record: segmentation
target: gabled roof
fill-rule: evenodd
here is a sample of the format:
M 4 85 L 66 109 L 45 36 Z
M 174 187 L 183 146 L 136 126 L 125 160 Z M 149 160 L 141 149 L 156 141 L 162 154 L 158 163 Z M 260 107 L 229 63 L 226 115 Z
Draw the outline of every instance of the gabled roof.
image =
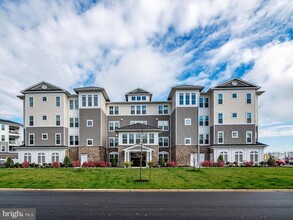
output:
M 67 95 L 71 95 L 70 94 L 67 90 L 63 89 L 45 81 L 42 81 L 21 91 L 22 94 L 41 92 L 49 92 L 66 93 Z
M 76 88 L 73 90 L 77 93 L 82 92 L 102 92 L 102 95 L 103 93 L 105 99 L 107 100 L 105 101 L 110 101 L 109 97 L 104 88 L 100 87 L 91 86 L 89 87 L 84 87 Z
M 199 90 L 201 92 L 204 88 L 203 86 L 195 85 L 180 85 L 178 86 L 172 87 L 172 88 L 169 94 L 168 99 L 169 100 L 171 100 L 176 90 Z
M 222 89 L 236 89 L 234 88 L 243 89 L 253 89 L 257 90 L 262 88 L 254 84 L 238 78 L 234 78 L 232 79 L 214 87 L 210 88 L 209 91 L 213 90 Z
M 150 97 L 150 101 L 152 98 L 152 93 L 148 91 L 138 87 L 138 88 L 135 89 L 126 93 L 125 95 L 126 99 L 127 102 L 128 100 L 128 96 L 131 95 L 149 95 Z
M 115 132 L 137 132 L 152 131 L 161 132 L 161 129 L 157 127 L 152 126 L 139 123 L 135 123 L 137 124 L 128 125 L 120 128 L 115 129 Z

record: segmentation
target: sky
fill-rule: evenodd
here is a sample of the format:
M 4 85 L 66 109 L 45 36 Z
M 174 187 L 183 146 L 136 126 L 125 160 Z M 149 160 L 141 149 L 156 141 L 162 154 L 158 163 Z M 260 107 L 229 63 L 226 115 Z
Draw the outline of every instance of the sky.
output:
M 244 79 L 260 86 L 266 91 L 259 99 L 259 141 L 268 144 L 267 152 L 280 151 L 293 151 L 293 0 L 222 0 L 218 1 L 204 0 L 189 0 L 93 1 L 86 0 L 76 1 L 50 1 L 20 0 L 12 1 L 0 0 L 0 118 L 22 122 L 22 102 L 16 96 L 25 88 L 44 80 L 70 91 L 79 86 L 100 86 L 105 88 L 112 101 L 123 101 L 125 93 L 135 88 L 140 87 L 152 92 L 155 100 L 166 100 L 171 87 L 176 85 L 187 84 L 203 85 L 207 89 L 235 77 Z

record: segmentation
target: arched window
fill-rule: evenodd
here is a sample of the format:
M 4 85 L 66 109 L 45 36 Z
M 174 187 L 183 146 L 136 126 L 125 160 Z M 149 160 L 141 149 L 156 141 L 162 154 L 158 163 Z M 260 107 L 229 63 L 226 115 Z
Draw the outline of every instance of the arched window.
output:
M 57 152 L 53 153 L 52 154 L 52 163 L 55 162 L 59 162 L 59 153 L 55 153 Z
M 164 161 L 164 162 L 168 162 L 169 158 L 169 153 L 165 151 L 161 151 L 160 153 L 159 151 L 159 163 L 160 161 L 161 156 L 162 157 Z
M 224 162 L 227 162 L 228 160 L 228 153 L 226 151 L 222 151 L 221 153 L 220 151 L 220 155 L 224 156 L 223 157 Z
M 40 164 L 45 163 L 45 153 L 38 153 L 38 163 Z
M 258 162 L 258 152 L 256 151 L 251 151 L 250 154 L 250 161 L 257 162 Z
M 31 153 L 24 153 L 24 161 L 31 163 Z
M 236 151 L 235 154 L 235 162 L 239 162 L 237 163 L 242 162 L 243 162 L 243 152 L 241 151 Z
M 119 163 L 118 158 L 119 160 L 118 153 L 119 152 L 111 152 L 109 155 L 109 160 L 112 166 L 114 167 L 118 166 Z

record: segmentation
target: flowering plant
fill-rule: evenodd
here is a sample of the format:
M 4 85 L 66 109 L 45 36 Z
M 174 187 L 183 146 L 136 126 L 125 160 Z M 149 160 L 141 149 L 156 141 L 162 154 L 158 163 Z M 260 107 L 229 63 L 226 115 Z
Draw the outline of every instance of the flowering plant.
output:
M 21 164 L 22 169 L 23 168 L 28 168 L 30 164 L 29 162 L 25 161 Z

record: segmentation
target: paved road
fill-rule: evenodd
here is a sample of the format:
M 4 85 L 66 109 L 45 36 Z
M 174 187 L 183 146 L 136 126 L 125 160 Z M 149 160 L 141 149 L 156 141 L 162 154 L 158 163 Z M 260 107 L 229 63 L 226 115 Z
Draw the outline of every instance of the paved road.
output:
M 21 208 L 37 208 L 37 219 L 43 220 L 68 219 L 161 219 L 167 220 L 172 219 L 275 219 L 293 219 L 293 192 L 61 192 L 39 191 L 0 191 L 0 208 L 10 208 L 14 207 Z

